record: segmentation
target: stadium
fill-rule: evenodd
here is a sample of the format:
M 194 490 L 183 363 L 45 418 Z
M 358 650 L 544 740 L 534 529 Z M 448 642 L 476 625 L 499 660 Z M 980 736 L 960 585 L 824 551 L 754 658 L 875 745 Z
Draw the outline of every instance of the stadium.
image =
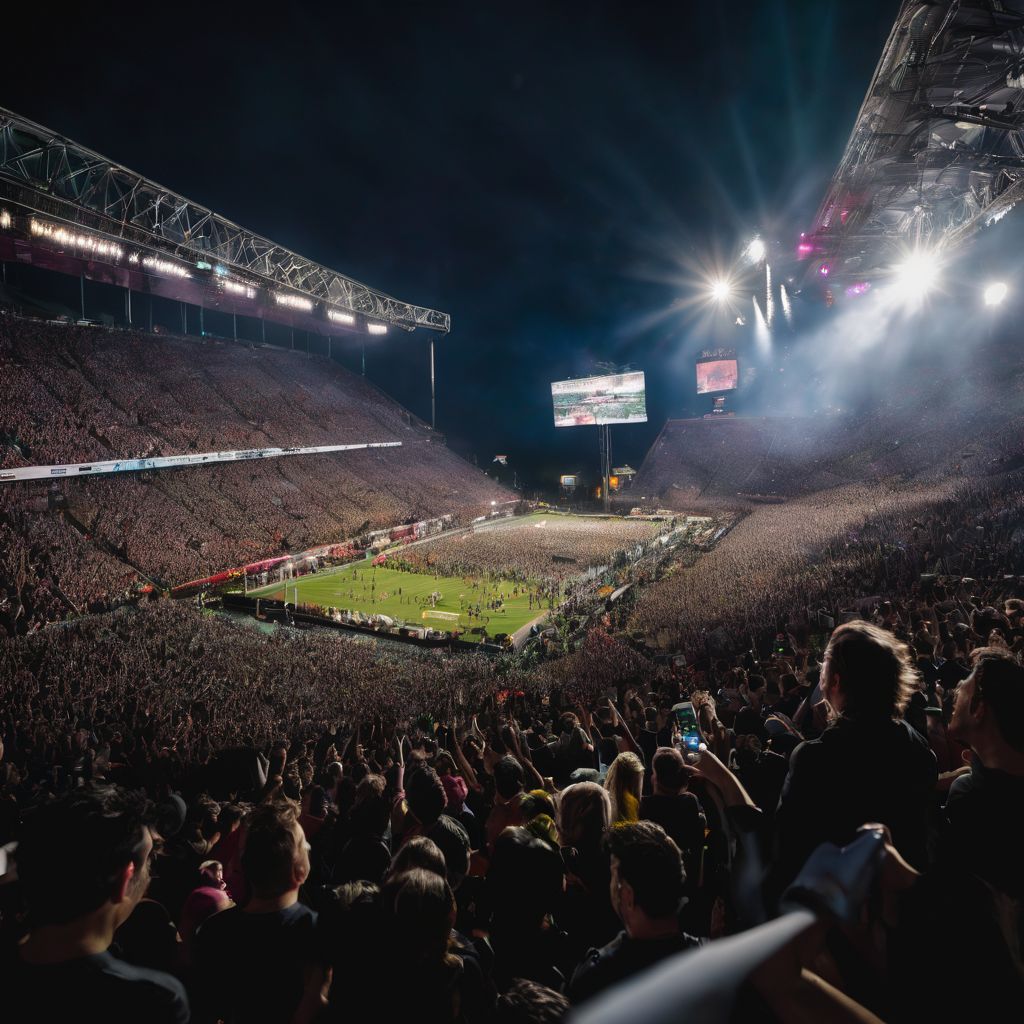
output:
M 559 66 L 544 49 L 523 57 L 535 30 L 569 43 L 553 12 L 468 20 L 403 11 L 391 43 L 409 59 L 391 82 L 302 135 L 293 110 L 322 102 L 314 83 L 283 75 L 281 106 L 242 96 L 211 105 L 175 154 L 157 117 L 128 115 L 124 131 L 22 83 L 0 107 L 0 1001 L 8 1020 L 60 1020 L 87 1005 L 110 1021 L 282 1021 L 585 1022 L 1010 1019 L 1024 1003 L 1020 862 L 1024 816 L 1024 363 L 1019 343 L 1024 3 L 877 2 L 857 14 L 826 4 L 789 25 L 785 3 L 745 6 L 741 43 L 750 80 L 772 81 L 784 56 L 789 98 L 736 93 L 791 131 L 788 155 L 749 112 L 725 141 L 708 102 L 690 108 L 707 132 L 699 160 L 648 131 L 677 88 L 702 92 L 732 57 L 730 32 L 706 10 L 666 14 L 672 32 L 600 3 Z M 360 9 L 329 24 L 380 41 L 383 14 Z M 355 96 L 372 77 L 372 47 L 335 72 Z M 436 42 L 452 59 L 433 79 L 419 63 Z M 307 66 L 289 34 L 278 71 Z M 657 188 L 661 173 L 686 182 L 684 200 Z M 689 69 L 662 47 L 685 38 Z

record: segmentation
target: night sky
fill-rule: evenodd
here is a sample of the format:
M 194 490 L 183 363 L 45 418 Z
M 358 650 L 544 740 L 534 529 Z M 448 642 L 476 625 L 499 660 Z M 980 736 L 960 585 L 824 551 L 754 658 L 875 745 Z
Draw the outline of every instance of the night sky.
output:
M 120 7 L 62 24 L 40 5 L 38 18 L 6 34 L 1 104 L 71 137 L 260 233 L 399 298 L 448 311 L 454 328 L 438 349 L 438 426 L 457 450 L 485 465 L 500 451 L 526 480 L 549 485 L 559 472 L 597 469 L 595 429 L 554 430 L 549 381 L 592 373 L 597 360 L 647 371 L 649 424 L 613 428 L 614 462 L 638 464 L 666 418 L 707 411 L 694 395 L 693 358 L 704 348 L 728 344 L 745 351 L 750 336 L 691 301 L 713 259 L 731 260 L 756 230 L 788 252 L 810 220 L 837 162 L 899 6 L 897 0 L 751 0 L 747 2 L 377 3 L 282 5 L 269 17 L 254 7 Z M 429 421 L 427 334 L 394 332 L 367 356 L 370 378 Z

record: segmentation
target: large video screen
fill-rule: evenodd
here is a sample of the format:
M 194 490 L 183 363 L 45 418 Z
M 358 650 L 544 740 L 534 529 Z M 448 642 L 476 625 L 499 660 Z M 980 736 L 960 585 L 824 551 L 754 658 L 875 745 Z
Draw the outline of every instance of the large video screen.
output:
M 704 394 L 732 390 L 738 388 L 738 360 L 734 359 L 710 360 L 696 363 L 697 394 Z
M 567 427 L 583 425 L 604 425 L 647 422 L 645 391 L 645 376 L 642 371 L 629 373 L 555 382 L 551 384 L 555 427 Z

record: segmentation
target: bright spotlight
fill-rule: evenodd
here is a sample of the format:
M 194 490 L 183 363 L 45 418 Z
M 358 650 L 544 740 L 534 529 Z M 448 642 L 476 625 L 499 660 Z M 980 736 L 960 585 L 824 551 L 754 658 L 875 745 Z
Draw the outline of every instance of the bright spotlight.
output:
M 719 278 L 712 282 L 710 292 L 711 298 L 715 301 L 721 303 L 728 301 L 733 296 L 733 287 L 731 282 L 724 278 Z
M 896 267 L 896 283 L 901 293 L 909 300 L 920 300 L 935 286 L 939 273 L 939 263 L 935 254 L 927 251 L 915 251 L 903 263 Z
M 984 305 L 991 307 L 1000 305 L 1006 297 L 1008 292 L 1008 286 L 1003 282 L 992 282 L 984 289 Z
M 765 258 L 766 252 L 766 245 L 760 237 L 755 236 L 747 247 L 746 254 L 751 261 L 755 263 L 760 263 Z

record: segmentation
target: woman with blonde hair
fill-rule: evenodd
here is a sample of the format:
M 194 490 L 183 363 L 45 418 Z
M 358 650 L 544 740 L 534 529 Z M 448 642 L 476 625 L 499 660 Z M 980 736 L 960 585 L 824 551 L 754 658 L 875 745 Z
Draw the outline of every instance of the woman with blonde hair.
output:
M 609 768 L 605 781 L 605 787 L 609 795 L 611 806 L 611 824 L 634 823 L 639 820 L 639 809 L 644 773 L 643 764 L 635 753 L 624 752 L 617 755 Z

